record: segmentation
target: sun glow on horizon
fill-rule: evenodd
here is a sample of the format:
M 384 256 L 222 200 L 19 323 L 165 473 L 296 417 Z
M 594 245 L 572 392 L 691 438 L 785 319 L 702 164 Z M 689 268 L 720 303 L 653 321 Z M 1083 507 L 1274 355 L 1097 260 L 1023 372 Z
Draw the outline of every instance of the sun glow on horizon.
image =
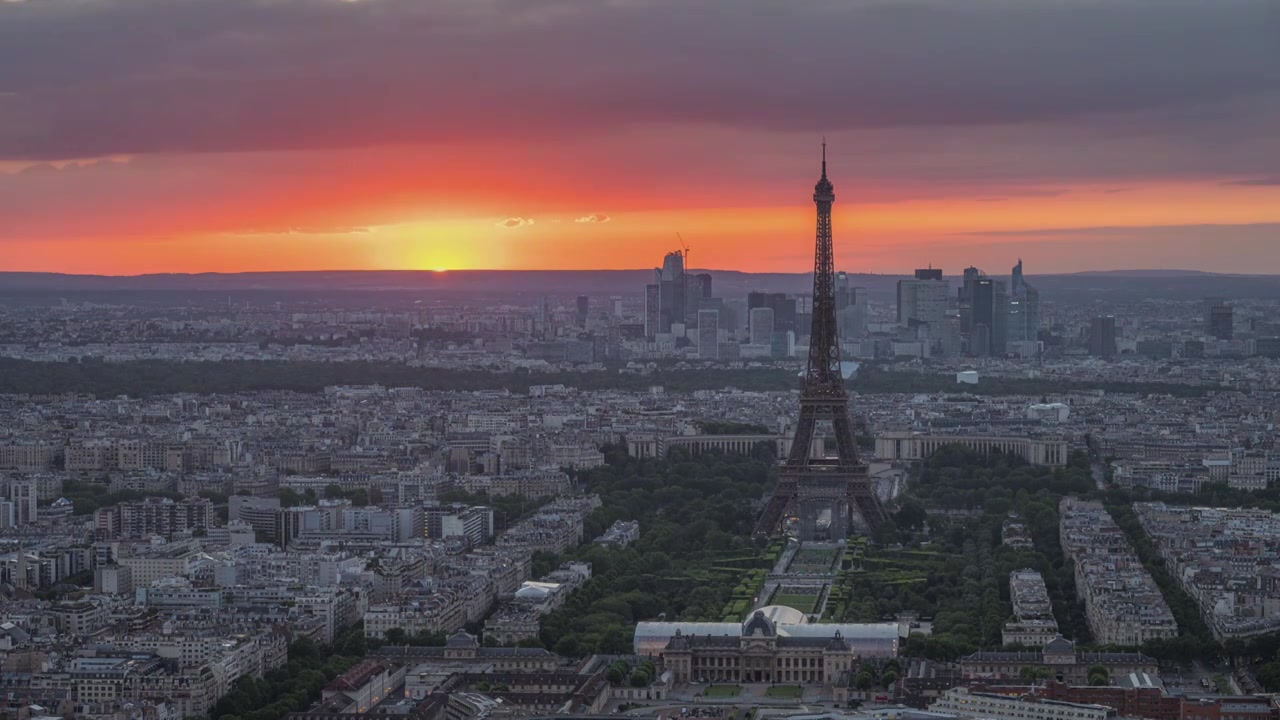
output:
M 363 264 L 368 267 L 392 268 L 443 273 L 455 270 L 474 269 L 491 265 L 496 258 L 480 256 L 476 249 L 484 246 L 485 222 L 465 219 L 433 219 L 369 227 L 359 243 Z
M 249 229 L 227 228 L 201 232 L 199 217 L 182 222 L 183 232 L 148 235 L 136 232 L 80 237 L 54 235 L 9 239 L 0 270 L 127 275 L 161 272 L 221 272 L 315 270 L 410 270 L 435 273 L 468 270 L 578 270 L 650 268 L 677 245 L 677 230 L 692 249 L 696 267 L 751 272 L 800 272 L 812 266 L 813 205 L 804 197 L 788 204 L 682 206 L 631 209 L 612 203 L 566 199 L 558 206 L 540 208 L 514 194 L 495 204 L 511 208 L 510 215 L 459 199 L 447 214 L 435 214 L 423 205 L 395 209 L 356 207 L 319 216 L 282 211 L 274 217 L 248 216 Z M 920 196 L 905 188 L 900 198 L 865 200 L 851 191 L 834 211 L 837 262 L 850 271 L 897 272 L 923 262 L 967 264 L 1002 255 L 1015 244 L 1023 255 L 1044 248 L 1035 264 L 1048 269 L 1095 269 L 1070 259 L 1091 252 L 1086 248 L 1144 242 L 1149 249 L 1115 261 L 1126 264 L 1150 262 L 1150 248 L 1171 249 L 1164 237 L 1201 231 L 1207 239 L 1231 232 L 1251 238 L 1264 231 L 1258 224 L 1280 224 L 1280 186 L 1170 181 L 1131 186 L 1075 184 L 1044 195 L 982 193 L 952 197 Z M 1182 239 L 1183 259 L 1169 262 L 1198 264 L 1194 238 Z M 572 222 L 590 207 L 609 218 L 607 222 Z M 1264 240 L 1242 240 L 1237 253 L 1257 252 Z

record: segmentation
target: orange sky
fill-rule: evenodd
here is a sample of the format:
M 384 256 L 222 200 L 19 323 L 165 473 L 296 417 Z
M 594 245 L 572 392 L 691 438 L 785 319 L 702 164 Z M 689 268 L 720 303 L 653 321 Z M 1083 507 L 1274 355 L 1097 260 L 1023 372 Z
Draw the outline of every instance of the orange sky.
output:
M 919 267 L 1005 269 L 1022 257 L 1029 274 L 1140 267 L 1280 274 L 1280 52 L 1272 3 L 1157 0 L 1110 3 L 917 0 L 781 3 L 770 0 L 643 0 L 578 3 L 544 0 L 318 2 L 314 0 L 166 0 L 0 2 L 0 270 L 114 274 L 336 269 L 651 268 L 684 237 L 696 268 L 801 272 L 811 267 L 814 184 L 821 138 L 829 140 L 838 267 L 853 272 L 901 273 Z
M 692 194 L 680 198 L 693 207 L 658 208 L 663 199 L 638 192 L 631 198 L 572 187 L 525 186 L 508 176 L 482 189 L 465 180 L 448 194 L 429 186 L 430 197 L 419 203 L 399 196 L 417 185 L 388 178 L 353 187 L 325 182 L 255 190 L 246 196 L 225 187 L 207 201 L 192 202 L 175 191 L 173 201 L 144 204 L 105 202 L 86 218 L 51 214 L 10 229 L 0 269 L 105 274 L 341 269 L 563 269 L 636 268 L 656 265 L 664 252 L 679 247 L 676 232 L 682 233 L 696 267 L 753 271 L 802 271 L 811 265 L 813 212 L 808 181 L 772 191 L 771 204 L 732 206 L 718 193 L 711 193 L 704 208 Z M 1233 186 L 1220 183 L 1154 181 L 1127 187 L 1079 184 L 1021 197 L 969 191 L 967 196 L 914 197 L 911 188 L 896 189 L 897 196 L 859 202 L 856 182 L 847 191 L 833 172 L 838 191 L 834 217 L 839 267 L 866 272 L 900 272 L 928 264 L 955 269 L 975 262 L 1001 267 L 1020 255 L 1044 272 L 1116 267 L 1178 266 L 1198 261 L 1197 248 L 1207 251 L 1224 230 L 1280 222 L 1280 186 Z M 1269 239 L 1245 238 L 1245 248 L 1256 247 L 1261 271 L 1279 271 Z M 1161 239 L 1160 229 L 1183 229 L 1207 225 L 1200 238 Z M 1109 228 L 1101 242 L 1057 229 Z M 493 214 L 501 207 L 521 209 L 519 215 Z M 129 161 L 111 169 L 129 176 Z M 22 238 L 24 227 L 36 237 Z

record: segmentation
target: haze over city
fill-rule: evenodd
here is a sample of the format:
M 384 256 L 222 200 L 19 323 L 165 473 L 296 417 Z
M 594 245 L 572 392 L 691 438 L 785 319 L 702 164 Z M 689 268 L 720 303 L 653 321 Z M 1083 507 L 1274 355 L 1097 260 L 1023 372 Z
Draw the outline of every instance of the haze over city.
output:
M 808 212 L 794 190 L 809 180 L 823 135 L 839 182 L 837 266 L 862 272 L 905 273 L 919 265 L 1005 267 L 1018 254 L 1043 273 L 1172 267 L 1234 273 L 1280 273 L 1280 11 L 1268 0 L 1096 2 L 984 0 L 772 3 L 740 0 L 607 2 L 362 0 L 221 0 L 217 2 L 25 0 L 0 5 L 0 270 L 117 274 L 336 269 L 641 269 L 685 237 L 696 266 L 728 270 L 802 272 L 812 264 Z

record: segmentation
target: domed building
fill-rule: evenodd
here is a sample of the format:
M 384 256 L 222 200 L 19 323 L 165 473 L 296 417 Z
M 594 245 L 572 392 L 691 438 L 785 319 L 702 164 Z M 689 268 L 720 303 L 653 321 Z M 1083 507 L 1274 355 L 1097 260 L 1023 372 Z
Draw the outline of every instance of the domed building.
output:
M 768 606 L 754 611 L 743 623 L 643 622 L 636 625 L 634 644 L 636 655 L 661 658 L 675 685 L 696 682 L 770 683 L 822 682 L 828 684 L 847 684 L 848 674 L 860 659 L 896 657 L 901 636 L 897 623 L 855 624 L 809 624 L 804 613 L 786 606 Z

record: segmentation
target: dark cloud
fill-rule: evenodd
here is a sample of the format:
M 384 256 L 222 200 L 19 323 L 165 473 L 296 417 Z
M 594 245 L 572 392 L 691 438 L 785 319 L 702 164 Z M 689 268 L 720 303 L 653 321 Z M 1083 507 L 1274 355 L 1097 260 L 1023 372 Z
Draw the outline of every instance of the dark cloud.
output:
M 1280 186 L 1280 175 L 1276 176 L 1251 178 L 1232 181 L 1223 184 L 1235 186 Z
M 1186 224 L 1159 226 L 1060 227 L 1014 231 L 995 230 L 951 234 L 968 239 L 965 244 L 931 245 L 930 257 L 945 265 L 975 264 L 979 267 L 1001 267 L 1009 257 L 1016 255 L 1025 259 L 1034 272 L 1073 272 L 1111 268 L 1155 268 L 1253 274 L 1280 274 L 1280 223 L 1262 223 L 1236 224 Z M 891 256 L 891 247 L 884 254 Z
M 0 4 L 0 159 L 49 159 L 124 154 L 353 147 L 477 139 L 569 138 L 646 123 L 705 123 L 749 129 L 812 132 L 881 128 L 1096 122 L 1104 117 L 1115 134 L 1179 133 L 1212 143 L 1236 142 L 1240 109 L 1269 107 L 1280 89 L 1280 6 L 1271 0 L 1138 0 L 1120 3 L 1067 0 L 812 0 L 802 3 L 759 0 L 622 0 L 585 2 L 550 0 L 45 0 Z
M 954 233 L 950 235 L 966 237 L 1014 237 L 1030 239 L 1052 237 L 1069 238 L 1073 237 L 1105 239 L 1145 236 L 1193 236 L 1208 239 L 1217 235 L 1230 234 L 1252 238 L 1280 241 L 1280 223 L 1257 223 L 1227 224 L 1187 224 L 1156 226 L 1093 226 L 1046 228 L 1018 230 L 987 230 Z

